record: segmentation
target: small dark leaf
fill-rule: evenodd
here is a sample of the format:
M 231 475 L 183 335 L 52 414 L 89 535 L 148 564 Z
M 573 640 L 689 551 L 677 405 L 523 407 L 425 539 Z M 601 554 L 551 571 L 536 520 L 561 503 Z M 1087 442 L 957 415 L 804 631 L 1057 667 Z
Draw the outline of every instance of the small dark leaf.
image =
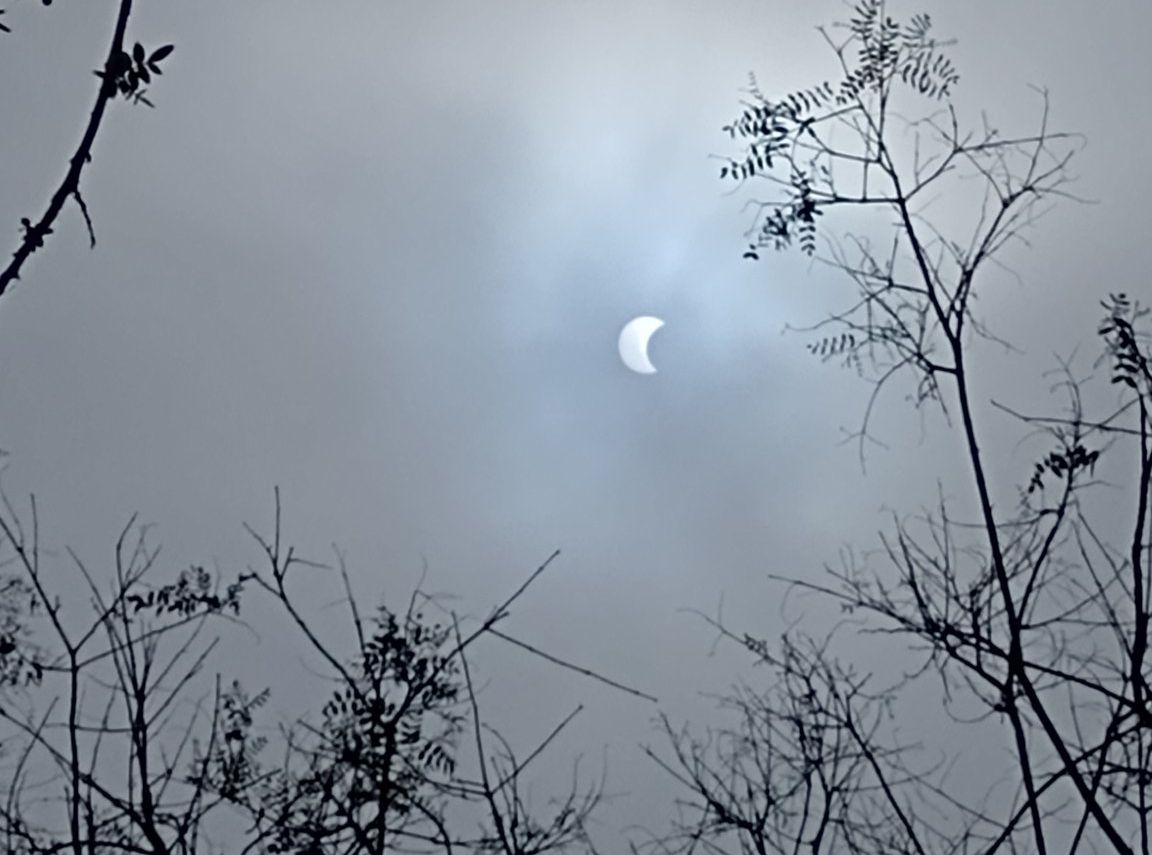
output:
M 174 51 L 174 45 L 168 44 L 154 50 L 148 60 L 151 63 L 158 63 Z
M 132 55 L 134 60 L 138 63 L 143 63 L 145 59 L 145 52 L 143 46 L 138 41 L 133 48 Z

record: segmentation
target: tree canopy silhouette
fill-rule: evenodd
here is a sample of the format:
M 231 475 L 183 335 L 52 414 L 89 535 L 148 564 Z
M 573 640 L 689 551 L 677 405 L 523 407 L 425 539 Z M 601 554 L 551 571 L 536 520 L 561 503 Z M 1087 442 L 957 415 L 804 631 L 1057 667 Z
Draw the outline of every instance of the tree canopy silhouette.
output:
M 720 179 L 758 192 L 746 258 L 793 248 L 838 271 L 852 287 L 849 299 L 806 332 L 813 355 L 854 369 L 875 385 L 858 434 L 862 456 L 876 399 L 892 383 L 908 383 L 914 407 L 939 407 L 963 454 L 967 482 L 942 491 L 937 506 L 912 515 L 894 514 L 876 549 L 855 551 L 824 580 L 782 577 L 781 583 L 822 596 L 852 620 L 830 634 L 794 629 L 775 642 L 712 619 L 719 632 L 742 646 L 768 671 L 762 682 L 744 684 L 724 700 L 732 724 L 701 735 L 664 720 L 668 748 L 649 753 L 687 792 L 676 830 L 652 843 L 658 852 L 847 852 L 1148 851 L 1152 749 L 1147 642 L 1150 604 L 1149 504 L 1152 481 L 1152 378 L 1146 308 L 1123 294 L 1102 295 L 1100 376 L 1083 376 L 1063 362 L 1055 387 L 1066 407 L 1050 415 L 1025 414 L 995 402 L 1047 443 L 1031 471 L 1010 472 L 987 464 L 987 448 L 994 439 L 971 356 L 983 344 L 1003 341 L 975 313 L 976 298 L 990 284 L 988 272 L 1054 200 L 1071 199 L 1069 166 L 1082 138 L 1050 127 L 1047 92 L 1038 91 L 1038 119 L 1029 133 L 1004 133 L 987 123 L 970 129 L 952 101 L 961 78 L 926 13 L 897 20 L 881 0 L 860 0 L 844 23 L 819 31 L 839 66 L 839 78 L 773 97 L 753 83 L 739 115 L 723 130 L 739 147 L 720 168 Z M 1002 741 L 1013 759 L 978 782 L 951 775 L 948 742 L 923 742 L 952 728 L 971 745 Z M 903 675 L 885 681 L 846 661 L 840 641 L 853 630 L 879 635 L 908 659 Z M 1105 466 L 1122 481 L 1123 497 L 1095 473 Z M 956 226 L 963 200 L 973 201 L 966 226 Z M 927 713 L 941 719 L 939 728 L 917 727 Z M 1012 483 L 1019 484 L 1015 503 L 1001 501 Z

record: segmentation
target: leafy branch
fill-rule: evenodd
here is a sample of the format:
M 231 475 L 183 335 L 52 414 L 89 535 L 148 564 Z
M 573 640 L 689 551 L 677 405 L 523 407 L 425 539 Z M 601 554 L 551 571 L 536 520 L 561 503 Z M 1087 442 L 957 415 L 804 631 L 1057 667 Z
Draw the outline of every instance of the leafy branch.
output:
M 108 103 L 118 96 L 151 106 L 152 102 L 145 96 L 143 85 L 151 82 L 152 76 L 161 74 L 160 64 L 173 50 L 172 45 L 164 45 L 148 53 L 138 42 L 130 53 L 124 50 L 124 44 L 128 22 L 132 9 L 132 0 L 120 0 L 113 33 L 103 70 L 95 72 L 100 79 L 97 95 L 79 144 L 70 159 L 64 178 L 53 193 L 43 214 L 34 223 L 28 216 L 21 219 L 22 235 L 10 262 L 0 272 L 0 296 L 19 278 L 24 265 L 33 254 L 43 246 L 65 204 L 70 198 L 76 203 L 84 219 L 91 247 L 95 246 L 95 235 L 92 220 L 81 190 L 81 176 L 86 165 L 91 162 L 93 146 L 105 115 Z

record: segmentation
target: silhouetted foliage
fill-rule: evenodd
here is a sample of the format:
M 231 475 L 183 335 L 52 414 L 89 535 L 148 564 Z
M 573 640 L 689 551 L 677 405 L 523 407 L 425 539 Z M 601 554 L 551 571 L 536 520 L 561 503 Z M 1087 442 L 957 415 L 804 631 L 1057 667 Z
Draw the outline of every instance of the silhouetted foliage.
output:
M 69 165 L 64 178 L 52 194 L 44 212 L 36 222 L 27 216 L 21 217 L 21 237 L 11 260 L 0 272 L 0 296 L 19 277 L 23 266 L 34 252 L 42 248 L 66 202 L 70 199 L 76 203 L 85 222 L 91 247 L 96 245 L 94 225 L 81 189 L 82 172 L 92 159 L 93 146 L 109 103 L 118 97 L 136 104 L 155 106 L 146 94 L 154 76 L 162 75 L 161 63 L 175 50 L 172 44 L 164 44 L 149 51 L 138 41 L 128 51 L 125 39 L 134 0 L 119 0 L 111 41 L 103 67 L 93 72 L 100 80 L 95 100 L 79 144 L 69 160 Z M 10 28 L 0 21 L 0 30 L 11 32 Z M 49 6 L 52 0 L 43 0 L 43 5 Z M 6 9 L 0 9 L 0 16 L 5 14 Z
M 795 241 L 806 255 L 815 254 L 817 220 L 828 206 L 847 201 L 868 201 L 866 169 L 861 197 L 853 200 L 839 196 L 832 168 L 837 161 L 861 159 L 866 165 L 868 150 L 858 158 L 836 150 L 820 135 L 830 123 L 841 122 L 870 96 L 879 100 L 878 116 L 883 120 L 894 86 L 902 85 L 928 99 L 945 100 L 960 78 L 937 42 L 930 37 L 931 19 L 927 14 L 914 16 L 904 25 L 884 13 L 884 0 L 868 0 L 857 5 L 847 25 L 850 37 L 835 47 L 844 75 L 836 85 L 827 81 L 772 101 L 762 95 L 753 80 L 753 100 L 724 131 L 732 138 L 748 143 L 742 157 L 729 159 L 720 171 L 720 178 L 739 181 L 766 176 L 786 189 L 783 200 L 765 205 L 756 230 L 757 237 L 744 256 L 757 260 L 760 248 L 785 249 Z M 873 129 L 882 140 L 883 127 Z
M 495 628 L 555 555 L 480 621 L 463 619 L 418 589 L 402 613 L 381 605 L 370 619 L 362 619 L 343 565 L 339 566 L 354 643 L 350 653 L 325 638 L 290 588 L 298 571 L 336 572 L 281 548 L 279 497 L 274 536 L 255 535 L 267 565 L 241 573 L 228 583 L 196 564 L 160 585 L 152 582 L 160 554 L 134 520 L 120 533 L 109 588 L 74 554 L 75 571 L 87 592 L 89 618 L 56 567 L 44 567 L 35 502 L 27 512 L 30 529 L 6 500 L 0 513 L 0 544 L 14 572 L 4 578 L 0 614 L 0 738 L 7 764 L 0 773 L 0 841 L 8 853 L 192 853 L 224 851 L 307 853 L 469 852 L 514 855 L 592 851 L 585 827 L 600 798 L 600 783 L 573 785 L 543 809 L 530 809 L 522 795 L 527 771 L 580 710 L 574 710 L 519 761 L 510 743 L 484 719 L 466 655 L 478 641 L 498 637 L 561 666 L 597 678 Z M 239 681 L 205 675 L 219 640 L 207 633 L 242 627 L 243 603 L 255 594 L 268 595 L 322 665 L 313 677 L 324 695 L 320 707 L 286 719 L 269 717 L 270 689 L 249 690 Z
M 160 64 L 174 49 L 173 44 L 164 45 L 147 54 L 142 44 L 136 42 L 131 53 L 121 50 L 112 59 L 103 70 L 98 70 L 93 73 L 102 80 L 110 91 L 110 97 L 114 98 L 118 95 L 137 103 L 142 103 L 151 107 L 155 106 L 144 94 L 147 90 L 144 84 L 152 83 L 152 75 L 162 75 Z
M 153 582 L 159 553 L 133 518 L 117 540 L 110 587 L 75 554 L 73 585 L 57 567 L 43 568 L 36 505 L 19 514 L 0 492 L 0 561 L 16 571 L 0 576 L 0 757 L 9 762 L 0 773 L 0 845 L 8 855 L 239 852 L 349 855 L 409 852 L 527 855 L 592 850 L 585 825 L 600 800 L 601 784 L 572 777 L 570 788 L 543 808 L 531 808 L 524 794 L 526 773 L 581 710 L 576 708 L 519 759 L 510 741 L 483 719 L 467 656 L 476 642 L 493 637 L 571 671 L 642 697 L 649 697 L 498 630 L 512 606 L 557 556 L 550 558 L 481 621 L 469 621 L 418 590 L 402 614 L 381 604 L 372 619 L 364 622 L 342 563 L 339 569 L 355 638 L 353 653 L 324 638 L 289 587 L 301 567 L 332 572 L 281 547 L 279 494 L 273 538 L 265 539 L 250 529 L 268 566 L 237 574 L 229 583 L 197 564 L 158 584 Z M 202 683 L 219 639 L 206 634 L 242 624 L 242 602 L 253 589 L 276 603 L 326 671 L 315 679 L 327 692 L 321 708 L 269 723 L 270 689 L 249 690 L 242 682 L 216 676 L 206 698 Z M 44 246 L 66 201 L 76 201 L 95 247 L 94 227 L 79 184 L 109 104 L 117 99 L 152 107 L 149 91 L 175 47 L 126 41 L 133 0 L 119 0 L 106 60 L 94 73 L 100 82 L 91 114 L 63 179 L 39 220 L 22 216 L 19 244 L 0 276 L 0 295 L 16 280 L 29 257 Z
M 1108 384 L 1063 365 L 1056 389 L 1067 398 L 1067 410 L 1052 416 L 1028 415 L 995 403 L 1049 443 L 1029 474 L 990 468 L 970 353 L 985 340 L 1000 341 L 971 311 L 986 269 L 1055 199 L 1068 198 L 1069 165 L 1079 138 L 1050 130 L 1045 92 L 1036 132 L 1012 137 L 987 126 L 967 132 L 950 99 L 959 78 L 924 14 L 902 22 L 888 15 L 883 0 L 861 0 L 843 25 L 820 31 L 841 66 L 842 78 L 770 100 L 753 84 L 750 101 L 725 132 L 745 148 L 721 167 L 721 179 L 768 186 L 770 197 L 759 201 L 746 256 L 793 247 L 847 276 L 855 293 L 816 327 L 810 353 L 852 367 L 875 383 L 859 435 L 862 461 L 874 401 L 890 381 L 911 380 L 913 406 L 938 405 L 960 441 L 976 518 L 942 493 L 937 506 L 912 517 L 894 514 L 875 551 L 850 551 L 826 581 L 772 577 L 837 605 L 848 621 L 825 635 L 792 628 L 774 643 L 713 620 L 719 632 L 752 655 L 765 674 L 724 698 L 730 721 L 701 736 L 664 722 L 668 748 L 649 752 L 686 792 L 674 830 L 648 843 L 657 853 L 798 852 L 904 853 L 1098 851 L 1149 852 L 1152 774 L 1147 644 L 1152 585 L 1148 528 L 1152 478 L 1152 372 L 1146 310 L 1121 293 L 1108 297 L 1099 331 L 1115 400 L 1093 415 Z M 903 675 L 878 677 L 844 663 L 843 649 L 854 632 L 905 643 L 889 656 Z M 1006 746 L 1010 759 L 985 771 L 980 783 L 949 775 L 956 741 Z M 974 199 L 970 232 L 961 233 L 932 216 L 931 199 Z M 842 235 L 829 222 L 838 211 L 876 212 L 876 222 L 855 218 Z M 1023 483 L 1017 504 L 997 502 L 1006 482 Z M 1095 473 L 1102 465 L 1126 481 L 1104 490 Z M 977 185 L 979 194 L 948 192 Z

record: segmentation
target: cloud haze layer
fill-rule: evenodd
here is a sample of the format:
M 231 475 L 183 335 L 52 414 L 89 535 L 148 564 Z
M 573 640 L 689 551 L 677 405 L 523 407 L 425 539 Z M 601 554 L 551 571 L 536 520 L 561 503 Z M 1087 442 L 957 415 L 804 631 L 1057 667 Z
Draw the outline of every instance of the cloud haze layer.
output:
M 339 542 L 364 595 L 405 596 L 426 561 L 432 585 L 480 612 L 557 547 L 565 553 L 516 620 L 521 635 L 690 709 L 697 689 L 722 689 L 734 666 L 709 657 L 710 633 L 683 608 L 714 609 L 722 597 L 730 616 L 769 636 L 781 630 L 779 595 L 764 573 L 818 574 L 843 542 L 870 538 L 881 506 L 931 500 L 937 475 L 947 476 L 951 437 L 933 416 L 925 440 L 897 394 L 887 397 L 879 422 L 891 451 L 876 450 L 865 478 L 839 428 L 856 426 L 869 390 L 852 376 L 806 358 L 801 337 L 777 335 L 786 323 L 812 322 L 835 303 L 839 280 L 792 254 L 742 262 L 745 194 L 728 194 L 709 156 L 730 150 L 719 128 L 736 112 L 751 70 L 767 92 L 782 92 L 835 74 L 815 27 L 845 13 L 833 2 L 278 3 L 152 4 L 138 11 L 131 38 L 178 46 L 153 90 L 156 111 L 114 105 L 84 181 L 99 244 L 91 253 L 73 209 L 0 307 L 0 445 L 12 454 L 5 485 L 12 496 L 37 492 L 47 541 L 71 545 L 98 567 L 132 511 L 155 523 L 173 566 L 215 558 L 232 567 L 253 556 L 240 523 L 269 521 L 273 484 L 284 491 L 289 536 L 319 558 Z M 1101 204 L 1057 208 L 1013 257 L 1023 288 L 1005 273 L 981 308 L 1026 351 L 1001 371 L 1002 353 L 989 350 L 989 389 L 1035 400 L 1053 351 L 1092 346 L 1097 302 L 1108 290 L 1147 291 L 1147 119 L 1149 6 L 1134 0 L 1107 6 L 1035 0 L 1010 4 L 927 4 L 941 33 L 958 36 L 959 106 L 974 120 L 982 109 L 1004 130 L 1030 130 L 1039 102 L 1027 83 L 1050 87 L 1054 124 L 1087 134 L 1076 190 Z M 0 94 L 5 130 L 0 151 L 1 222 L 14 225 L 44 204 L 86 116 L 113 6 L 96 2 L 17 7 L 4 45 L 8 84 Z M 578 743 L 629 745 L 644 733 L 652 709 L 555 675 L 545 714 L 561 716 L 573 700 L 595 699 Z M 640 313 L 666 320 L 651 349 L 660 374 L 639 378 L 619 364 L 615 343 L 621 324 Z M 621 789 L 644 779 L 635 753 L 623 762 Z M 511 698 L 543 675 L 505 675 Z M 1026 473 L 1030 461 L 1005 442 L 1005 459 Z

